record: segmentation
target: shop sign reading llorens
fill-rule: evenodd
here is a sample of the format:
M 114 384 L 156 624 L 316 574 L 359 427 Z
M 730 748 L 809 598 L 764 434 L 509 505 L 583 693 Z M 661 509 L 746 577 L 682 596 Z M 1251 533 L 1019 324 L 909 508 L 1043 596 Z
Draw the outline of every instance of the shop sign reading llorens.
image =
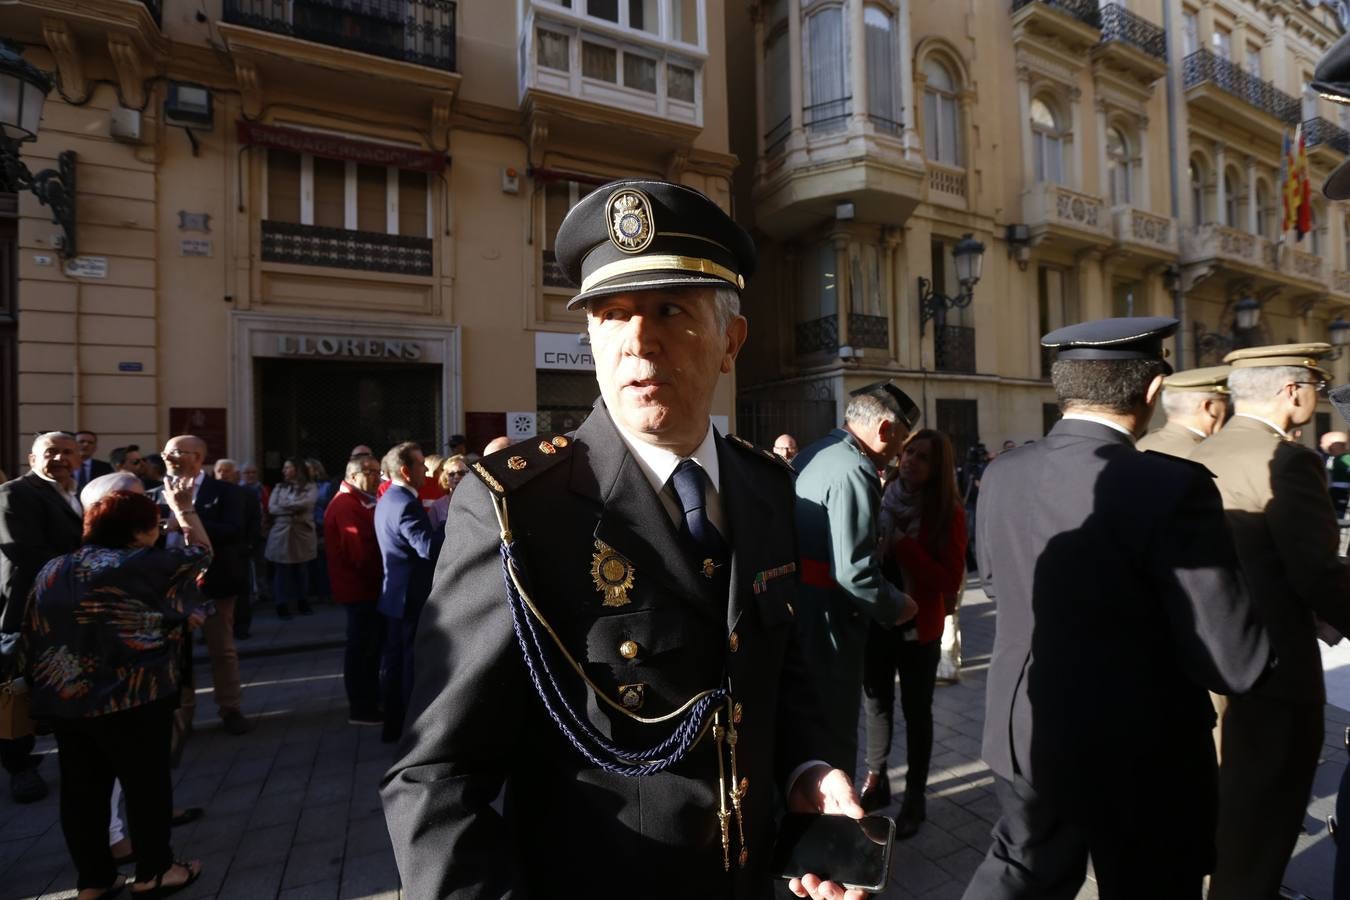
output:
M 423 346 L 417 341 L 347 337 L 328 335 L 276 335 L 276 351 L 279 356 L 301 356 L 403 361 L 420 361 L 423 357 Z

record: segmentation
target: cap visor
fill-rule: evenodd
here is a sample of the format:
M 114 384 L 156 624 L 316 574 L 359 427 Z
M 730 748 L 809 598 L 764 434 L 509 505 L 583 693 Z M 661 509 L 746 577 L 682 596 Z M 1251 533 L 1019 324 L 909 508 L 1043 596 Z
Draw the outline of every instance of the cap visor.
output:
M 720 278 L 674 271 L 656 271 L 630 274 L 609 279 L 587 291 L 580 292 L 567 303 L 567 310 L 574 310 L 582 307 L 590 300 L 616 294 L 652 290 L 706 287 L 736 289 L 734 285 Z
M 1339 165 L 1326 180 L 1322 190 L 1324 195 L 1329 199 L 1338 201 L 1350 199 L 1350 159 Z

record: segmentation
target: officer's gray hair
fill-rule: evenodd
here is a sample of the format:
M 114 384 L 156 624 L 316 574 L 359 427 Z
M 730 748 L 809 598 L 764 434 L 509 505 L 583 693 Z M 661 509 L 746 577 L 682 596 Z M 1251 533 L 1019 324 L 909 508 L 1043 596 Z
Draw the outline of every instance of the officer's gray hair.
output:
M 1197 414 L 1207 400 L 1225 400 L 1226 396 L 1216 392 L 1173 390 L 1164 388 L 1161 399 L 1161 404 L 1168 417 L 1185 417 Z
M 68 431 L 50 431 L 36 435 L 30 450 L 32 455 L 37 456 L 49 445 L 60 439 L 64 439 L 74 441 L 76 436 Z
M 716 288 L 714 297 L 716 321 L 720 332 L 724 333 L 732 320 L 740 314 L 740 295 L 734 288 Z
M 363 472 L 365 461 L 374 457 L 366 454 L 362 454 L 348 460 L 345 467 L 344 478 L 349 479 Z
M 864 393 L 852 397 L 845 408 L 845 422 L 865 430 L 870 430 L 883 421 L 895 423 L 899 417 L 897 412 L 872 393 Z
M 1256 403 L 1265 404 L 1273 401 L 1284 385 L 1293 382 L 1313 380 L 1314 376 L 1305 368 L 1297 366 L 1258 366 L 1233 369 L 1228 377 L 1228 388 L 1236 403 Z

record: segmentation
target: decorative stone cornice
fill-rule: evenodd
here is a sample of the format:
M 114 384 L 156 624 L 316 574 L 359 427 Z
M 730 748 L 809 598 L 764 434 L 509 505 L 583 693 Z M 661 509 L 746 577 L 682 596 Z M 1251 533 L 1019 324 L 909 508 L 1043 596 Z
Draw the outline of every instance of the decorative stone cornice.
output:
M 148 62 L 134 42 L 126 35 L 114 33 L 108 36 L 108 50 L 117 76 L 120 98 L 123 105 L 133 109 L 143 109 L 146 105 L 146 97 L 145 84 L 149 77 Z
M 67 22 L 53 17 L 42 19 L 43 36 L 49 49 L 57 63 L 61 87 L 66 94 L 75 97 L 84 97 L 88 90 L 78 46 Z

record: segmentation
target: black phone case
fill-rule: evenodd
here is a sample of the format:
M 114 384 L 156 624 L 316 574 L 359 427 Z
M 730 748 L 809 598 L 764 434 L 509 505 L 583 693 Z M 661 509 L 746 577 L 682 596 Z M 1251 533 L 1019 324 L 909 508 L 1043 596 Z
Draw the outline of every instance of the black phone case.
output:
M 885 816 L 867 816 L 860 820 L 838 815 L 790 813 L 783 817 L 773 855 L 773 868 L 779 878 L 789 879 L 808 872 L 851 888 L 874 892 L 884 890 L 888 882 L 894 839 L 894 822 Z M 832 845 L 841 849 L 861 841 L 870 841 L 883 847 L 875 883 L 862 883 L 857 870 L 862 865 L 833 864 L 824 860 L 830 855 L 826 848 Z M 876 839 L 877 832 L 884 834 L 884 842 Z M 801 868 L 812 861 L 816 863 L 812 868 Z

